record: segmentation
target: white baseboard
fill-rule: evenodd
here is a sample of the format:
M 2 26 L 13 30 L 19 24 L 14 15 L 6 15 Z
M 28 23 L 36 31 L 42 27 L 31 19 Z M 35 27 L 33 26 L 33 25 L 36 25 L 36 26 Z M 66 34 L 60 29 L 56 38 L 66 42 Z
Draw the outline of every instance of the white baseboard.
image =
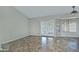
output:
M 20 39 L 24 37 L 28 37 L 25 35 L 23 36 L 22 36 L 15 38 L 14 39 L 3 42 L 1 43 L 3 44 L 13 41 Z M 28 34 L 28 36 L 29 36 L 29 35 Z

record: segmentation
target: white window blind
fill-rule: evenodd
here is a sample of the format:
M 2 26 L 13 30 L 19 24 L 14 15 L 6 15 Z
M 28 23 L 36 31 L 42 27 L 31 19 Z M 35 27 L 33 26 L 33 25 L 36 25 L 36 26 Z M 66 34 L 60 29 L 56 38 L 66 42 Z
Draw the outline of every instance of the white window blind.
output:
M 62 22 L 62 30 L 66 32 L 76 32 L 76 22 L 70 20 L 66 20 L 66 22 L 65 20 L 63 24 Z

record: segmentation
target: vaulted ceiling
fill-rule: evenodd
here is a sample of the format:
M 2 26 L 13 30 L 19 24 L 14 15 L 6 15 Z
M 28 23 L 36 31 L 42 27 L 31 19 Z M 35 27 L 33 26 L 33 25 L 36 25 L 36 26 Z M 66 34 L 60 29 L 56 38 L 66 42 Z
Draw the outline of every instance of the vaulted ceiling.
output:
M 36 17 L 46 16 L 53 15 L 60 15 L 64 14 L 69 13 L 72 11 L 72 6 L 15 6 L 17 7 L 13 7 L 15 8 L 20 12 L 26 16 L 31 17 L 29 18 Z M 75 9 L 79 11 L 79 9 L 78 5 Z

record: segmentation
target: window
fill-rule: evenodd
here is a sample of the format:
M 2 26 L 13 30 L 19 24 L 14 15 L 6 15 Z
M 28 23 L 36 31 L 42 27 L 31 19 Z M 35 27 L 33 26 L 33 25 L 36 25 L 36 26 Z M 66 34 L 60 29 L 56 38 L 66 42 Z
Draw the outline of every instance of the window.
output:
M 76 32 L 76 23 L 74 22 L 70 23 L 69 24 L 69 31 L 72 32 Z
M 76 22 L 69 20 L 67 20 L 63 22 L 62 27 L 63 31 L 68 32 L 76 32 Z

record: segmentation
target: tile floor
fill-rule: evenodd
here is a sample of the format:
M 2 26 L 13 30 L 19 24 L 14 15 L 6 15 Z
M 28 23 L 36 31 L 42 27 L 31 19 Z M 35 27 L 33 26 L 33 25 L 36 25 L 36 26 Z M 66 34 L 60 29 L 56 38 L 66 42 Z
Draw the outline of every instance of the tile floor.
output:
M 45 37 L 35 36 L 30 36 L 26 37 L 19 39 L 15 41 L 10 42 L 2 45 L 2 46 L 4 49 L 8 49 L 8 52 L 78 52 L 79 50 L 79 38 L 75 37 L 47 37 L 43 36 Z

